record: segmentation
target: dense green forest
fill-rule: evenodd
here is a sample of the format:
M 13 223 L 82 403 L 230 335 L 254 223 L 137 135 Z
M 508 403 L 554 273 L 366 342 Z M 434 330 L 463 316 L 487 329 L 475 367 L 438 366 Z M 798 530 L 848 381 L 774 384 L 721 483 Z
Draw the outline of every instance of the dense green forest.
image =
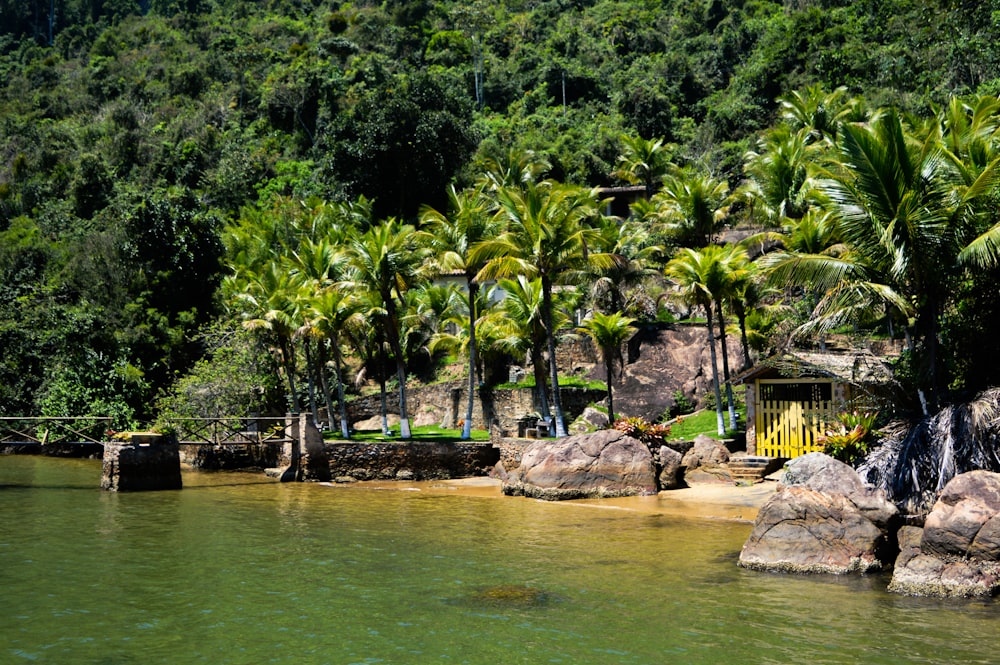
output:
M 917 401 L 936 403 L 994 384 L 1000 355 L 992 328 L 998 309 L 995 224 L 1000 2 L 900 1 L 446 1 L 0 0 L 0 414 L 108 414 L 124 425 L 151 419 L 160 407 L 184 413 L 294 407 L 315 393 L 336 396 L 342 369 L 404 384 L 444 355 L 471 354 L 473 366 L 495 357 L 530 355 L 540 369 L 577 308 L 640 322 L 663 318 L 658 296 L 674 284 L 689 304 L 741 324 L 748 357 L 789 339 L 835 330 L 905 337 L 909 351 L 899 369 L 901 383 Z M 503 282 L 507 309 L 500 317 L 427 284 L 428 268 Z M 604 218 L 592 186 L 643 184 L 652 195 L 624 224 Z M 760 231 L 759 242 L 781 249 L 760 260 L 749 245 L 736 257 L 704 252 L 725 225 Z M 525 244 L 546 236 L 547 224 L 559 227 L 564 243 L 532 257 Z M 718 274 L 697 272 L 709 258 L 729 276 L 706 300 L 697 286 Z M 373 251 L 400 257 L 387 277 L 364 263 Z M 356 295 L 358 302 L 318 302 L 339 292 Z M 498 320 L 523 322 L 521 331 L 506 330 Z M 447 246 L 449 224 L 464 230 Z

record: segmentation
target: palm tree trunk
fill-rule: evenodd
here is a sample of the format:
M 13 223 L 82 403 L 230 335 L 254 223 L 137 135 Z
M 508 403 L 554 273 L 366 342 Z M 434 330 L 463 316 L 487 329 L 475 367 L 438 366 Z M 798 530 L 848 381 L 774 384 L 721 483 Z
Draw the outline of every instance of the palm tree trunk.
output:
M 317 348 L 318 356 L 318 367 L 321 386 L 327 410 L 327 426 L 330 431 L 334 431 L 334 413 L 331 394 L 326 370 L 327 356 L 325 344 L 326 340 L 321 340 L 318 344 Z
M 720 342 L 722 354 L 724 377 L 726 388 L 726 396 L 729 416 L 730 430 L 737 430 L 737 422 L 729 368 L 727 342 L 725 328 L 725 320 L 722 309 L 721 301 L 716 301 L 717 312 L 719 320 L 720 330 Z
M 392 293 L 384 293 L 382 299 L 385 304 L 386 315 L 386 328 L 385 332 L 389 342 L 389 349 L 396 358 L 396 380 L 399 384 L 399 439 L 409 439 L 412 435 L 410 431 L 410 421 L 406 409 L 406 362 L 403 358 L 403 346 L 399 339 L 399 319 L 396 314 L 396 301 L 392 299 Z
M 290 398 L 292 410 L 296 414 L 300 412 L 300 405 L 298 400 L 297 387 L 295 380 L 295 365 L 294 348 L 291 344 L 291 342 L 283 337 L 279 337 L 279 352 L 285 372 L 290 391 Z
M 476 302 L 478 286 L 471 278 L 467 278 L 469 305 L 469 380 L 466 413 L 460 439 L 467 440 L 471 438 L 471 427 L 473 415 L 476 384 L 476 337 L 475 332 L 477 316 L 476 311 Z
M 609 349 L 605 349 L 603 353 L 605 362 L 605 367 L 607 376 L 606 380 L 608 396 L 609 425 L 613 426 L 615 422 L 615 417 L 613 401 L 613 389 L 612 385 L 613 363 L 613 358 Z
M 318 427 L 319 423 L 316 396 L 315 366 L 312 359 L 311 346 L 308 338 L 304 338 L 304 350 L 306 359 L 307 375 L 307 384 L 310 409 L 312 416 L 313 425 Z
M 391 352 L 395 357 L 396 370 L 398 386 L 400 428 L 400 439 L 411 439 L 410 423 L 408 419 L 406 393 L 406 371 L 399 333 L 399 328 L 396 305 L 390 294 L 385 294 L 384 301 L 387 312 L 387 326 L 386 331 Z
M 554 329 L 552 309 L 551 284 L 544 275 L 542 279 L 543 302 L 542 300 L 543 314 L 547 335 L 547 341 L 550 369 L 555 427 L 555 438 L 564 438 L 566 434 L 561 402 L 556 355 L 555 333 Z
M 752 366 L 752 360 L 750 355 L 748 339 L 746 327 L 746 311 L 742 302 L 738 298 L 734 302 L 734 306 L 738 320 L 741 339 L 741 345 L 743 357 L 743 371 Z
M 338 338 L 334 337 L 331 341 L 334 349 L 335 373 L 338 395 L 338 405 L 340 414 L 341 432 L 344 439 L 349 439 L 350 435 L 348 417 L 344 392 L 344 387 L 342 375 L 342 361 Z
M 386 358 L 384 345 L 379 344 L 379 348 L 380 368 L 379 373 L 380 395 L 380 403 L 382 426 L 382 431 L 384 436 L 388 437 L 390 433 L 388 424 L 386 378 Z
M 711 303 L 707 303 L 705 307 L 707 318 L 708 342 L 710 353 L 717 418 L 717 432 L 722 437 L 725 433 L 725 428 L 719 379 L 718 365 L 715 344 L 714 327 L 712 314 Z
M 531 359 L 537 392 L 539 397 L 539 411 L 543 418 L 550 418 L 551 416 L 547 394 L 547 382 L 545 366 L 540 350 L 536 344 L 531 351 Z

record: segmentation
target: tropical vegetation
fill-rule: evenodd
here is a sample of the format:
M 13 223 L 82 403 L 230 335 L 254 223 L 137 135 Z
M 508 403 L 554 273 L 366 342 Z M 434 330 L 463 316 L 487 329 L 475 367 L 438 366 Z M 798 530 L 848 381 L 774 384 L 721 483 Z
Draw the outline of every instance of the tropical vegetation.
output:
M 629 331 L 682 317 L 704 319 L 712 367 L 712 394 L 689 397 L 714 406 L 718 433 L 738 426 L 731 378 L 759 356 L 788 343 L 822 344 L 829 335 L 902 339 L 895 409 L 926 413 L 998 383 L 1000 278 L 1000 80 L 993 3 L 883 2 L 532 2 L 367 1 L 69 0 L 0 5 L 0 415 L 112 415 L 119 429 L 169 413 L 327 411 L 327 427 L 350 437 L 345 404 L 354 392 L 379 390 L 385 431 L 392 392 L 403 438 L 411 436 L 406 389 L 460 356 L 467 385 L 463 437 L 470 438 L 475 393 L 505 380 L 510 362 L 532 367 L 542 415 L 566 433 L 560 389 L 560 345 L 588 336 L 604 363 L 612 415 L 614 375 Z M 625 213 L 609 214 L 621 189 L 639 194 Z M 728 335 L 740 337 L 740 357 L 729 357 Z

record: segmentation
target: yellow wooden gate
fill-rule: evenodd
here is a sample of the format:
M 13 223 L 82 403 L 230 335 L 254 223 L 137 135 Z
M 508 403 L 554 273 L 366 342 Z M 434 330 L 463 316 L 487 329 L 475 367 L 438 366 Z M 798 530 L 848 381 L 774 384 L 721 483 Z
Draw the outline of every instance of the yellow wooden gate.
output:
M 824 446 L 816 441 L 824 434 L 824 429 L 834 418 L 833 383 L 828 379 L 774 379 L 758 381 L 755 386 L 756 408 L 756 454 L 776 458 L 792 458 L 811 452 L 823 451 Z

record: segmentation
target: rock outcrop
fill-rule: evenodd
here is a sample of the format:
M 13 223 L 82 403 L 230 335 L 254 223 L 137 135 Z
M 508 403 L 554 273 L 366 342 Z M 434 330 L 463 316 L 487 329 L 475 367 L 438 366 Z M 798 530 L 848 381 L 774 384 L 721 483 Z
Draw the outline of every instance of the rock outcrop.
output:
M 649 448 L 642 442 L 616 430 L 604 430 L 591 434 L 576 435 L 556 440 L 541 440 L 529 446 L 522 456 L 520 466 L 509 474 L 503 485 L 503 492 L 508 495 L 520 495 L 548 500 L 645 495 L 655 494 L 657 490 L 656 472 Z
M 682 486 L 681 474 L 683 457 L 681 453 L 665 445 L 660 447 L 659 452 L 659 464 L 660 472 L 658 477 L 660 490 L 666 490 L 675 489 Z
M 690 486 L 710 484 L 734 484 L 733 478 L 729 472 L 727 464 L 730 458 L 729 450 L 720 441 L 704 435 L 699 435 L 695 440 L 693 445 L 684 455 L 681 463 L 684 468 L 683 477 L 684 483 Z
M 899 531 L 900 549 L 889 590 L 901 594 L 952 597 L 993 596 L 1000 590 L 1000 474 L 984 471 L 972 471 L 955 477 L 946 485 L 926 520 L 923 528 L 905 527 Z
M 750 535 L 741 552 L 739 562 L 741 566 L 754 569 L 796 572 L 820 572 L 840 574 L 875 570 L 892 561 L 896 548 L 894 535 L 899 512 L 882 491 L 865 485 L 851 467 L 820 453 L 813 453 L 791 461 L 778 491 L 762 506 Z

